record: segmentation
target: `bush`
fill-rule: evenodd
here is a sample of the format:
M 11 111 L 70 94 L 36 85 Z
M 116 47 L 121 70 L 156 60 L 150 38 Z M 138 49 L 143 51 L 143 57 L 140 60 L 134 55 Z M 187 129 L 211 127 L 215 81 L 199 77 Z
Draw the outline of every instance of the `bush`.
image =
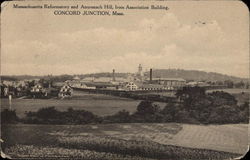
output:
M 56 110 L 55 107 L 49 107 L 40 109 L 36 112 L 30 112 L 26 113 L 26 117 L 24 120 L 25 123 L 45 124 L 82 124 L 95 123 L 99 123 L 101 122 L 101 118 L 98 117 L 92 113 L 88 111 L 82 110 L 75 110 L 71 108 L 70 108 L 66 111 L 61 112 L 61 111 Z
M 122 110 L 115 114 L 114 115 L 105 117 L 105 122 L 122 123 L 127 123 L 131 122 L 131 117 L 128 111 L 124 110 Z
M 38 118 L 45 119 L 49 119 L 58 118 L 60 113 L 60 112 L 55 109 L 55 107 L 49 107 L 45 108 L 42 108 L 37 111 L 36 115 Z
M 10 124 L 17 123 L 19 119 L 16 114 L 16 111 L 14 110 L 4 109 L 1 113 L 1 123 L 4 124 Z
M 236 101 L 235 97 L 228 93 L 221 91 L 217 91 L 215 92 L 209 93 L 207 97 L 210 101 L 212 101 L 214 106 L 229 105 L 236 105 L 237 103 L 237 99 Z
M 154 102 L 148 101 L 141 101 L 141 102 L 137 107 L 137 111 L 132 115 L 131 116 L 131 121 L 134 122 L 163 122 L 164 116 L 160 113 L 160 109 L 159 106 L 151 104 Z
M 154 114 L 155 113 L 158 111 L 159 111 L 159 107 L 155 105 L 153 105 L 151 101 L 141 101 L 141 102 L 137 107 L 137 111 L 136 113 L 140 115 Z

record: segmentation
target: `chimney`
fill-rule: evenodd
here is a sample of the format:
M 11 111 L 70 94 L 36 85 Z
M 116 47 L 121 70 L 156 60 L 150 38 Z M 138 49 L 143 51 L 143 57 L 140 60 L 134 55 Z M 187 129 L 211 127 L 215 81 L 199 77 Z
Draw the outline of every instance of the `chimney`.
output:
M 153 72 L 152 74 L 152 67 L 150 70 L 150 83 L 152 82 L 152 78 L 153 74 L 152 76 Z
M 113 79 L 111 80 L 115 81 L 115 69 L 113 69 L 113 76 L 112 74 Z

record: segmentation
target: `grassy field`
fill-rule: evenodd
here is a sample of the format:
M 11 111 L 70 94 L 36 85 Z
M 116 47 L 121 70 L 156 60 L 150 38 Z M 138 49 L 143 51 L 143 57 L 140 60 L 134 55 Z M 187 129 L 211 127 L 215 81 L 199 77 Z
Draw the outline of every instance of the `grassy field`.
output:
M 140 100 L 136 100 L 125 98 L 108 95 L 100 94 L 93 94 L 80 91 L 75 91 L 73 95 L 73 97 L 65 99 L 60 99 L 56 98 L 52 99 L 12 99 L 12 109 L 15 109 L 18 116 L 20 117 L 24 117 L 25 113 L 25 111 L 36 111 L 41 108 L 54 106 L 54 107 L 60 111 L 64 111 L 71 107 L 74 109 L 86 110 L 100 116 L 112 115 L 124 109 L 125 110 L 129 111 L 131 113 L 135 112 L 138 105 L 141 101 Z M 1 110 L 8 108 L 9 108 L 9 100 L 7 99 L 1 99 Z M 157 102 L 154 103 L 158 105 L 162 108 L 166 105 L 165 103 Z
M 192 159 L 209 159 L 221 159 L 226 157 L 239 156 L 245 152 L 247 148 L 248 130 L 248 124 L 214 125 L 192 125 L 172 123 L 164 124 L 142 124 L 134 123 L 132 124 L 113 124 L 91 125 L 25 125 L 21 124 L 4 126 L 2 128 L 2 137 L 5 142 L 2 146 L 6 154 L 13 157 L 36 156 L 75 156 L 69 152 L 71 151 L 77 156 L 96 156 L 100 158 L 100 156 L 109 157 L 113 157 L 119 159 L 127 158 L 128 159 L 148 159 L 154 159 L 154 156 L 166 156 L 165 160 L 176 159 L 186 159 L 180 156 L 183 156 Z M 36 152 L 40 150 L 45 150 L 41 155 Z M 196 158 L 192 156 L 197 156 Z
M 25 115 L 25 111 L 36 111 L 40 108 L 46 107 L 55 106 L 55 108 L 61 111 L 64 111 L 71 107 L 75 109 L 78 109 L 90 111 L 97 115 L 103 116 L 107 115 L 111 115 L 118 112 L 119 111 L 124 109 L 130 112 L 132 112 L 136 111 L 136 107 L 140 102 L 139 100 L 135 100 L 124 98 L 116 97 L 108 95 L 96 94 L 90 94 L 82 92 L 74 92 L 74 96 L 72 98 L 66 99 L 13 99 L 12 102 L 12 108 L 15 109 L 18 116 L 22 117 Z M 9 108 L 9 103 L 8 99 L 1 99 L 1 110 L 6 109 L 4 108 Z
M 140 100 L 136 100 L 125 98 L 108 95 L 100 94 L 92 94 L 80 91 L 75 91 L 72 98 L 64 99 L 56 99 L 58 98 L 50 99 L 12 99 L 12 108 L 16 110 L 16 112 L 19 117 L 23 117 L 25 115 L 25 111 L 36 111 L 41 108 L 53 106 L 60 111 L 64 111 L 71 107 L 75 109 L 78 109 L 90 111 L 97 115 L 102 116 L 111 115 L 120 111 L 124 109 L 132 113 L 136 111 L 136 108 L 140 102 Z M 242 94 L 242 90 L 236 89 L 225 89 L 224 91 L 230 92 L 235 96 L 239 103 L 239 104 L 243 104 L 245 102 L 249 101 L 249 91 Z M 9 108 L 9 103 L 8 99 L 1 99 L 1 110 Z M 167 104 L 164 103 L 154 102 L 162 108 Z M 207 91 L 212 93 L 212 90 Z
M 245 153 L 247 150 L 247 145 L 249 144 L 248 133 L 248 124 L 238 124 L 216 125 L 197 125 L 183 124 L 182 126 L 182 130 L 175 136 L 170 140 L 163 140 L 159 139 L 159 142 L 166 144 L 170 144 L 183 146 L 187 147 L 200 148 L 211 149 L 215 150 L 231 152 L 238 153 Z

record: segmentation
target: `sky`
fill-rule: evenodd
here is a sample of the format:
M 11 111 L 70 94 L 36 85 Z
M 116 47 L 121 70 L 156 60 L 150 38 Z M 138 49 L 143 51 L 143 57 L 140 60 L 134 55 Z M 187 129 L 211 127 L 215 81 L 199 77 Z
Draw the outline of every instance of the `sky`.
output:
M 177 1 L 155 2 L 151 1 L 143 2 L 116 2 L 114 1 L 109 3 L 120 5 L 145 5 L 160 4 L 168 6 L 169 10 L 126 10 L 124 16 L 55 16 L 52 9 L 13 9 L 13 2 L 2 4 L 1 23 L 1 75 L 42 75 L 79 74 L 103 72 L 111 72 L 113 68 L 118 72 L 136 72 L 139 64 L 142 64 L 144 71 L 150 68 L 157 69 L 167 69 L 171 68 L 176 69 L 199 70 L 209 72 L 216 72 L 241 77 L 249 77 L 249 12 L 245 4 L 239 1 Z M 20 5 L 31 4 L 40 4 L 67 5 L 80 4 L 89 5 L 98 4 L 103 2 L 55 2 L 47 2 L 41 1 L 33 2 L 15 2 Z

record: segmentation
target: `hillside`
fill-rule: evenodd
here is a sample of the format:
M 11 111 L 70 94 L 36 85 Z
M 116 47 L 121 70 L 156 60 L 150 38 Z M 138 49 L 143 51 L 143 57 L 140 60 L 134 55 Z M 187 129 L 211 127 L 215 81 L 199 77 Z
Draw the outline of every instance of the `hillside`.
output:
M 238 82 L 242 80 L 244 81 L 248 81 L 247 80 L 246 78 L 242 78 L 231 76 L 226 75 L 213 72 L 208 72 L 193 70 L 174 69 L 154 69 L 153 72 L 153 77 L 156 78 L 182 78 L 186 80 L 203 81 L 201 80 L 210 81 L 220 81 L 231 80 L 235 82 Z M 144 74 L 149 75 L 149 71 Z
M 246 81 L 249 79 L 245 78 L 241 78 L 213 72 L 207 72 L 194 70 L 174 69 L 153 69 L 153 77 L 156 78 L 182 78 L 186 80 L 203 81 L 203 80 L 208 81 L 221 81 L 230 80 L 236 82 L 242 81 Z M 2 81 L 3 80 L 21 80 L 25 79 L 44 78 L 48 78 L 48 76 L 38 76 L 24 75 L 16 76 L 18 75 L 14 76 L 1 76 Z M 100 73 L 82 74 L 76 75 L 81 78 L 88 77 L 97 77 L 95 78 L 102 77 L 112 77 L 112 73 L 110 72 L 102 72 Z M 50 78 L 51 78 L 55 81 L 64 81 L 68 79 L 72 79 L 75 75 L 62 75 L 52 76 L 51 74 Z M 117 77 L 122 77 L 126 78 L 130 73 L 115 73 L 116 78 Z M 144 74 L 148 77 L 149 77 L 149 73 L 148 71 Z
M 189 80 L 200 81 L 221 81 L 230 80 L 236 82 L 242 81 L 246 81 L 249 79 L 245 78 L 241 78 L 213 72 L 207 72 L 194 70 L 174 69 L 153 69 L 153 77 L 156 78 L 182 78 L 189 81 Z M 102 72 L 104 73 L 100 73 L 86 74 L 80 75 L 78 76 L 82 78 L 85 77 L 111 77 L 112 75 L 112 73 L 108 72 Z M 118 77 L 126 77 L 130 74 L 128 73 L 115 73 L 115 76 Z M 145 72 L 145 76 L 148 77 L 149 77 L 149 72 Z

